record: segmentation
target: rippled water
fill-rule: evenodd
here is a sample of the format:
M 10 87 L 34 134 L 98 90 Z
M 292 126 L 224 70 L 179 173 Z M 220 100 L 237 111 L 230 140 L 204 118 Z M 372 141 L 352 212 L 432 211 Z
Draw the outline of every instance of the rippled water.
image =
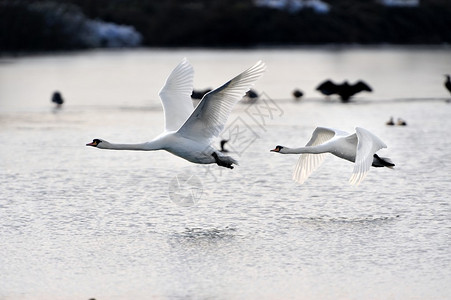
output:
M 0 237 L 0 299 L 185 299 L 450 299 L 451 260 L 450 159 L 451 140 L 447 135 L 451 124 L 449 95 L 443 87 L 443 74 L 451 72 L 451 52 L 446 49 L 292 49 L 287 50 L 223 51 L 164 51 L 90 52 L 66 55 L 0 59 Z M 201 88 L 217 86 L 261 58 L 269 64 L 267 74 L 255 87 L 264 97 L 254 105 L 239 104 L 231 116 L 223 137 L 233 139 L 226 145 L 241 165 L 232 170 L 211 166 L 197 166 L 164 152 L 104 151 L 83 146 L 94 138 L 133 143 L 149 140 L 162 130 L 163 117 L 157 94 L 167 75 L 183 56 L 188 56 L 196 71 L 195 86 Z M 353 165 L 332 156 L 302 186 L 292 182 L 290 175 L 298 157 L 268 152 L 276 145 L 299 146 L 306 144 L 315 126 L 328 126 L 350 131 L 356 126 L 368 128 L 389 146 L 380 153 L 393 159 L 395 170 L 373 168 L 360 186 L 352 187 L 347 184 Z M 341 79 L 366 79 L 376 91 L 371 94 L 363 94 L 347 105 L 325 100 L 312 89 L 324 78 Z M 62 110 L 56 112 L 50 104 L 50 94 L 58 88 L 66 101 Z M 384 125 L 390 116 L 401 117 L 409 123 L 406 127 Z M 295 86 L 305 91 L 306 99 L 296 103 L 289 98 Z M 174 180 L 180 180 L 183 190 L 174 190 Z M 179 201 L 191 198 L 191 204 Z

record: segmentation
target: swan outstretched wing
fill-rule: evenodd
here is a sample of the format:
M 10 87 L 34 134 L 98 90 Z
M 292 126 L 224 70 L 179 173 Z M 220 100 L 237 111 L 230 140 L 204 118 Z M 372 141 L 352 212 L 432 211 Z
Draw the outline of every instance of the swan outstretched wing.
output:
M 322 164 L 325 158 L 326 153 L 318 154 L 309 154 L 305 153 L 301 154 L 295 167 L 293 174 L 293 180 L 301 184 Z M 317 127 L 314 131 L 311 138 L 305 146 L 314 146 L 322 144 L 331 139 L 337 134 L 345 133 L 336 131 L 338 130 L 321 127 Z
M 194 108 L 191 96 L 193 89 L 193 82 L 194 72 L 193 68 L 186 58 L 184 58 L 171 73 L 168 77 L 164 85 L 160 91 L 159 94 L 164 110 L 165 124 L 165 131 L 174 131 L 179 129 L 193 112 Z
M 199 141 L 210 143 L 212 139 L 218 136 L 223 129 L 229 115 L 233 107 L 245 94 L 262 75 L 267 67 L 261 60 L 253 66 L 229 81 L 222 86 L 206 94 L 202 99 L 189 118 L 177 132 L 188 138 Z
M 373 155 L 379 150 L 388 146 L 383 142 L 376 136 L 367 130 L 362 128 L 356 127 L 356 133 L 358 141 L 357 144 L 355 164 L 352 176 L 349 180 L 350 184 L 357 185 L 365 178 L 372 164 L 373 160 Z

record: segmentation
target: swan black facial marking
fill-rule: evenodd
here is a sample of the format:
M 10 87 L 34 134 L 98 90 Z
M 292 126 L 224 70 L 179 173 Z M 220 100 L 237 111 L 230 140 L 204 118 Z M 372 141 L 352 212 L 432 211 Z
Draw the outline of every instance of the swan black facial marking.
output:
M 283 150 L 283 146 L 278 145 L 274 148 L 276 149 L 271 150 L 271 152 L 280 152 L 281 150 L 282 148 Z
M 102 141 L 99 139 L 95 139 L 90 143 L 86 144 L 86 146 L 90 146 L 97 147 Z

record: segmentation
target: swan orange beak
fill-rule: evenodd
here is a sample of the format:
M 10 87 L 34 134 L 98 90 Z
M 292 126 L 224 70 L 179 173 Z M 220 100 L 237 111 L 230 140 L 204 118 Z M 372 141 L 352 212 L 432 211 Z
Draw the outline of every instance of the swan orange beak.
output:
M 94 141 L 85 145 L 87 146 L 91 146 L 96 147 L 97 145 L 98 144 Z
M 270 152 L 279 152 L 279 148 L 275 147 L 277 148 L 270 150 Z

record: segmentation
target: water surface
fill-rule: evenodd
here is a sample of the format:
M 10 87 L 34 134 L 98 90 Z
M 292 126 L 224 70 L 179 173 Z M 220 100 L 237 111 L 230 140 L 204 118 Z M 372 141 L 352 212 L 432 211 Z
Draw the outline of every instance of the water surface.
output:
M 450 167 L 450 105 L 444 101 L 450 96 L 443 86 L 443 74 L 451 72 L 451 52 L 447 49 L 311 49 L 227 51 L 182 50 L 178 51 L 148 50 L 117 52 L 95 51 L 64 55 L 0 59 L 0 237 L 0 299 L 153 299 L 450 299 L 451 260 Z M 255 105 L 238 104 L 222 137 L 231 138 L 228 147 L 241 164 L 233 170 L 194 165 L 165 152 L 104 151 L 83 146 L 94 138 L 133 143 L 148 141 L 162 131 L 163 117 L 157 94 L 169 72 L 186 55 L 196 70 L 195 87 L 216 87 L 262 58 L 268 65 L 267 74 L 254 88 L 265 95 Z M 291 181 L 291 173 L 298 157 L 268 152 L 276 145 L 298 146 L 305 145 L 316 125 L 352 131 L 356 125 L 366 128 L 380 137 L 388 146 L 379 153 L 390 158 L 397 164 L 394 170 L 373 168 L 360 186 L 352 187 L 347 184 L 353 165 L 332 156 L 301 186 Z M 363 78 L 374 87 L 374 93 L 361 95 L 345 106 L 334 99 L 326 101 L 313 88 L 325 78 L 354 80 Z M 170 187 L 176 175 L 182 178 L 187 174 L 199 179 L 201 192 L 192 206 L 170 201 Z M 53 90 L 60 90 L 67 103 L 56 112 L 49 101 Z M 401 117 L 409 123 L 406 127 L 384 125 L 390 116 Z M 301 88 L 307 94 L 301 102 L 290 99 L 293 88 Z

